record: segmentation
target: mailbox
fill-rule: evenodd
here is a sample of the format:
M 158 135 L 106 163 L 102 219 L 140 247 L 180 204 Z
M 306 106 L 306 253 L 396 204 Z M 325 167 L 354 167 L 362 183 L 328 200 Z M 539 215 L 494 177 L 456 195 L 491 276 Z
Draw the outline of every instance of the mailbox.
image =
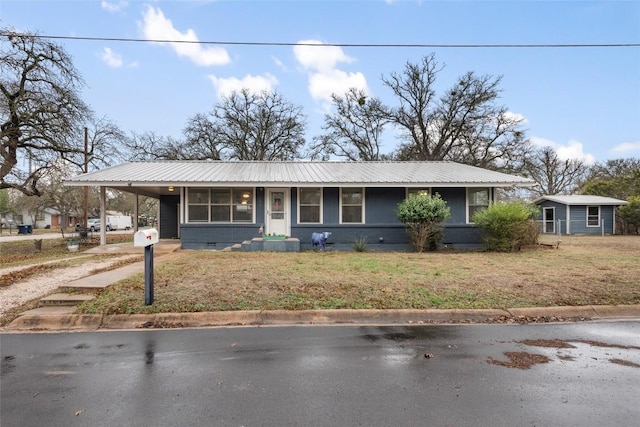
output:
M 144 247 L 158 243 L 159 240 L 158 235 L 158 231 L 155 229 L 148 229 L 146 230 L 142 230 L 134 233 L 134 246 L 139 247 Z

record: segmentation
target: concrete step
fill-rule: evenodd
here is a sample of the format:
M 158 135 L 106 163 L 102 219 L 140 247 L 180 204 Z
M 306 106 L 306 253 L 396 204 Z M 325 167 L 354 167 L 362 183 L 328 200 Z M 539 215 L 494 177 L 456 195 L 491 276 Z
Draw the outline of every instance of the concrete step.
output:
M 39 307 L 50 306 L 74 306 L 86 301 L 94 299 L 93 295 L 79 294 L 57 293 L 41 299 L 39 303 Z
M 72 294 L 74 293 L 79 294 L 96 295 L 102 290 L 106 288 L 104 287 L 85 286 L 79 285 L 64 285 L 57 288 L 58 293 Z
M 74 313 L 76 307 L 70 306 L 43 306 L 45 307 L 40 307 L 23 312 L 18 315 L 22 316 L 24 315 L 28 316 L 32 315 L 43 316 L 54 316 L 69 315 Z

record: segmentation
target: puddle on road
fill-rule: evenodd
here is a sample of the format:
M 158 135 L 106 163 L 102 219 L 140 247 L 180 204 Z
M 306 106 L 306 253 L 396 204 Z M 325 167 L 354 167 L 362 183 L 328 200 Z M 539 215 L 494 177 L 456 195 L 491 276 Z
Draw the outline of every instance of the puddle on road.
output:
M 536 364 L 547 363 L 551 360 L 547 356 L 525 352 L 505 352 L 504 354 L 510 361 L 502 361 L 494 359 L 490 357 L 488 359 L 488 363 L 500 366 L 508 367 L 510 368 L 527 369 Z
M 605 360 L 611 363 L 627 367 L 640 368 L 640 364 L 624 358 L 614 357 L 606 350 L 616 350 L 629 356 L 636 356 L 630 353 L 640 349 L 638 346 L 628 346 L 589 340 L 533 339 L 526 339 L 516 343 L 532 347 L 550 348 L 554 349 L 570 351 L 581 351 L 580 356 L 587 357 L 596 361 L 601 360 Z M 503 354 L 510 360 L 505 361 L 488 358 L 486 363 L 505 367 L 523 369 L 528 369 L 537 364 L 550 362 L 552 359 L 545 355 L 526 352 L 504 352 Z M 564 352 L 555 354 L 557 358 L 562 361 L 577 361 L 577 356 Z M 586 347 L 581 350 L 580 347 Z M 602 354 L 604 350 L 604 357 Z

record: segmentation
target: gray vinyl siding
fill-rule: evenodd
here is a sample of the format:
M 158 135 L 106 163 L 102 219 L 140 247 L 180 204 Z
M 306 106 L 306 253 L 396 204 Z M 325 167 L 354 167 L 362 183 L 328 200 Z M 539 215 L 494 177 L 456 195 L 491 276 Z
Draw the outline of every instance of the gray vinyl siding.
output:
M 586 206 L 570 206 L 570 234 L 600 234 L 599 228 L 586 226 Z
M 616 206 L 601 206 L 601 220 L 603 221 L 604 231 L 605 234 L 614 234 L 615 228 L 615 214 Z
M 395 212 L 398 204 L 402 202 L 406 196 L 406 187 L 365 187 L 364 207 L 365 211 L 365 224 L 340 224 L 340 187 L 323 187 L 322 193 L 323 224 L 298 224 L 297 205 L 298 192 L 296 187 L 290 187 L 290 199 L 291 237 L 300 239 L 300 250 L 311 249 L 310 237 L 313 232 L 328 231 L 333 233 L 328 241 L 329 247 L 338 250 L 351 250 L 357 240 L 366 240 L 368 250 L 412 250 L 404 225 L 399 220 Z M 181 233 L 182 249 L 221 249 L 259 236 L 258 229 L 265 221 L 265 187 L 257 187 L 255 193 L 255 223 L 229 224 L 189 223 L 181 224 Z M 466 188 L 432 188 L 433 193 L 439 193 L 451 209 L 452 216 L 447 222 L 442 242 L 453 248 L 479 247 L 482 241 L 480 231 L 473 225 L 466 223 Z M 172 196 L 173 208 L 167 206 L 169 201 L 160 204 L 163 210 L 176 212 L 177 199 Z
M 338 187 L 323 188 L 323 224 L 339 224 L 340 220 L 339 218 L 340 212 L 339 200 L 340 196 L 340 192 Z
M 467 207 L 466 200 L 466 188 L 432 188 L 432 195 L 440 194 L 441 198 L 447 202 L 447 206 L 451 209 L 451 217 L 446 223 L 447 225 L 452 224 L 466 224 L 466 211 Z
M 601 226 L 587 226 L 587 205 L 570 205 L 571 226 L 570 228 L 571 234 L 603 235 L 601 234 L 613 234 L 613 214 L 615 207 L 613 206 L 600 206 L 600 218 Z
M 596 227 L 587 227 L 587 205 L 566 205 L 552 201 L 545 200 L 538 203 L 540 210 L 539 220 L 543 220 L 543 208 L 548 207 L 555 207 L 556 231 L 558 233 L 558 220 L 560 225 L 560 234 L 567 235 L 567 210 L 569 210 L 569 234 L 602 235 L 603 230 L 600 226 Z M 614 230 L 614 216 L 615 206 L 607 205 L 600 205 L 600 219 L 604 227 L 604 234 L 613 234 Z M 597 205 L 588 205 L 591 206 L 599 206 Z
M 403 186 L 402 188 L 367 188 L 365 191 L 365 224 L 392 224 L 397 225 L 401 224 L 397 216 L 396 211 L 397 205 L 405 199 L 406 195 L 406 190 Z

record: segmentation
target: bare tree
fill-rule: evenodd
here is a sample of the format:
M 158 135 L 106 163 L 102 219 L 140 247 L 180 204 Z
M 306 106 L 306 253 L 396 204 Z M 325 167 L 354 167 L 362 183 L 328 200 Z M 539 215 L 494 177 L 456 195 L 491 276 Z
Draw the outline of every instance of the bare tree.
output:
M 197 114 L 189 119 L 188 123 L 184 130 L 184 134 L 186 138 L 183 150 L 183 157 L 190 159 L 205 159 L 218 160 L 222 157 L 220 151 L 222 148 L 222 144 L 218 135 L 221 133 L 216 124 L 210 121 L 205 114 Z
M 343 97 L 333 93 L 332 100 L 335 112 L 325 115 L 323 128 L 327 133 L 314 138 L 314 142 L 310 149 L 311 158 L 318 158 L 327 159 L 333 156 L 341 157 L 353 161 L 361 160 L 366 161 L 382 160 L 383 156 L 380 152 L 382 143 L 381 138 L 384 127 L 387 122 L 385 111 L 379 99 L 375 98 L 368 99 L 364 91 L 352 87 Z
M 85 119 L 91 112 L 88 106 L 79 98 L 79 91 L 83 84 L 83 80 L 73 64 L 71 58 L 62 47 L 30 33 L 21 33 L 8 28 L 0 29 L 0 154 L 2 161 L 0 167 L 0 188 L 13 188 L 27 195 L 41 195 L 38 183 L 48 169 L 59 159 L 70 159 L 83 152 L 82 140 L 73 137 L 80 134 Z
M 588 166 L 583 160 L 577 159 L 573 159 L 561 160 L 553 148 L 549 147 L 543 147 L 525 160 L 525 164 L 524 168 L 529 177 L 535 181 L 538 185 L 530 190 L 535 194 L 540 195 L 571 194 L 575 192 L 586 175 L 588 171 Z
M 301 149 L 305 143 L 304 135 L 306 124 L 306 118 L 302 112 L 302 107 L 291 104 L 276 92 L 268 92 L 252 93 L 247 88 L 223 98 L 210 115 L 211 128 L 218 131 L 219 150 L 222 158 L 240 160 L 287 160 L 299 158 Z
M 91 166 L 95 167 L 110 166 L 117 162 L 125 161 L 126 153 L 122 151 L 126 137 L 123 131 L 114 123 L 108 119 L 104 117 L 100 119 L 91 119 L 87 126 L 88 143 L 87 150 L 88 161 Z
M 134 133 L 131 137 L 127 138 L 124 144 L 128 152 L 128 160 L 135 161 L 166 160 L 184 160 L 189 158 L 183 158 L 181 148 L 183 144 L 170 137 L 166 137 L 158 135 L 153 132 L 145 132 L 141 134 Z
M 408 61 L 402 74 L 391 73 L 389 77 L 382 77 L 382 82 L 392 90 L 400 104 L 397 108 L 389 109 L 389 119 L 403 131 L 403 138 L 407 141 L 398 149 L 398 156 L 404 160 L 412 159 L 419 160 L 443 160 L 448 150 L 444 145 L 444 141 L 439 141 L 435 133 L 436 111 L 436 95 L 433 87 L 438 73 L 445 67 L 436 62 L 435 55 L 431 54 L 422 58 L 421 64 L 413 64 Z
M 398 148 L 395 157 L 402 160 L 449 160 L 494 169 L 514 169 L 523 152 L 530 149 L 521 127 L 523 119 L 509 113 L 506 107 L 495 104 L 500 94 L 501 77 L 479 76 L 472 72 L 468 72 L 459 78 L 455 85 L 438 98 L 434 88 L 437 76 L 445 67 L 436 61 L 434 54 L 429 54 L 419 64 L 407 63 L 402 73 L 393 73 L 388 77 L 382 77 L 383 83 L 392 90 L 399 102 L 399 107 L 388 109 L 388 119 L 401 129 L 404 142 Z
M 80 218 L 82 215 L 82 209 L 84 198 L 83 189 L 78 187 L 67 187 L 63 184 L 63 180 L 73 175 L 70 165 L 59 165 L 59 167 L 49 169 L 47 177 L 43 181 L 43 192 L 42 203 L 44 208 L 53 208 L 59 211 L 62 218 L 62 226 L 68 225 L 70 217 Z M 96 188 L 91 191 L 92 197 L 90 197 L 89 206 L 99 206 L 99 200 Z M 30 197 L 34 199 L 38 198 Z

